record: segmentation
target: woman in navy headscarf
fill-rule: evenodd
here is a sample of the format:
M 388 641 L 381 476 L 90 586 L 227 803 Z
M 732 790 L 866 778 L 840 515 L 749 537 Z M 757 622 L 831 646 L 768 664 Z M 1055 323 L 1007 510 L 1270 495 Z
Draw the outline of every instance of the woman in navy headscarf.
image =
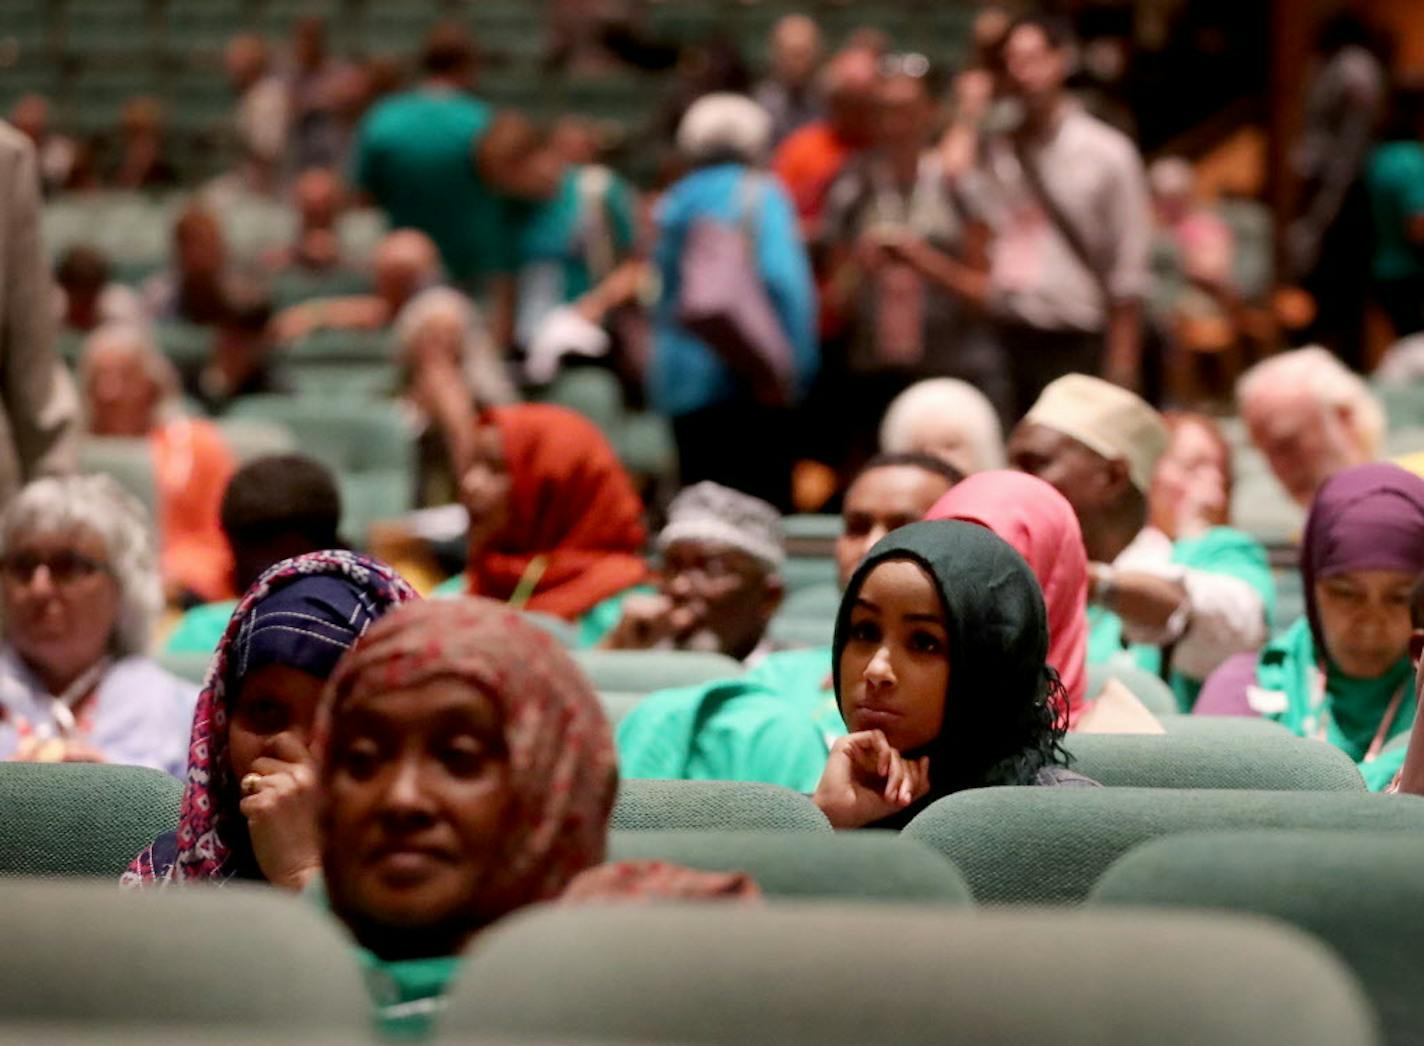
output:
M 315 777 L 308 743 L 318 698 L 338 660 L 377 618 L 394 606 L 417 597 L 407 583 L 387 565 L 347 551 L 323 551 L 287 560 L 272 567 L 252 586 L 232 616 L 211 665 L 194 715 L 185 788 L 177 830 L 160 836 L 135 859 L 122 881 L 131 886 L 177 881 L 247 879 L 299 891 L 320 866 L 315 816 Z

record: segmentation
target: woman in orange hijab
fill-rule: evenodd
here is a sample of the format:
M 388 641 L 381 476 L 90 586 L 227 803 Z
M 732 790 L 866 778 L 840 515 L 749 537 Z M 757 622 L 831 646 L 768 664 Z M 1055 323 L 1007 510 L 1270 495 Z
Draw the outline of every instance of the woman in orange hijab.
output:
M 461 482 L 461 498 L 470 514 L 467 594 L 505 601 L 520 609 L 548 613 L 574 622 L 606 600 L 643 582 L 649 571 L 640 554 L 646 539 L 641 500 L 608 441 L 594 424 L 572 410 L 549 404 L 525 404 L 487 409 L 480 417 Z

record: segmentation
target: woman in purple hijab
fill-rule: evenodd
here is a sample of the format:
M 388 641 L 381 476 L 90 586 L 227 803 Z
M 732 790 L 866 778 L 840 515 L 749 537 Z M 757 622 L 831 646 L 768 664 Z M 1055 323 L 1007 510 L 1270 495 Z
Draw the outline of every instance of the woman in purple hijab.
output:
M 1393 464 L 1363 464 L 1336 474 L 1319 489 L 1311 508 L 1300 555 L 1307 615 L 1266 646 L 1262 653 L 1230 659 L 1207 681 L 1195 710 L 1197 714 L 1260 715 L 1282 723 L 1300 736 L 1329 741 L 1354 758 L 1372 791 L 1387 786 L 1403 762 L 1404 745 L 1389 743 L 1410 730 L 1415 714 L 1413 669 L 1410 657 L 1411 605 L 1416 583 L 1424 569 L 1424 479 Z

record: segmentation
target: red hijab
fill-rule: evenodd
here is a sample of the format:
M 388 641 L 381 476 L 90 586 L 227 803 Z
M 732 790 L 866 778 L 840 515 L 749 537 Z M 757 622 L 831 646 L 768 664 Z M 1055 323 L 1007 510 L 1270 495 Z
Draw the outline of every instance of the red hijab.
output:
M 958 483 L 935 504 L 925 518 L 929 520 L 957 519 L 978 524 L 994 532 L 1022 555 L 1040 583 L 1047 608 L 1050 639 L 1048 662 L 1058 671 L 1068 696 L 1070 728 L 1085 709 L 1088 626 L 1086 613 L 1088 586 L 1087 558 L 1080 527 L 1069 502 L 1049 484 L 1025 473 L 997 470 L 975 474 Z
M 469 594 L 508 601 L 523 582 L 533 585 L 533 593 L 522 608 L 574 620 L 603 600 L 637 584 L 647 576 L 647 567 L 639 553 L 646 539 L 641 501 L 611 446 L 595 425 L 572 410 L 553 405 L 528 404 L 493 408 L 483 415 L 484 423 L 494 425 L 500 433 L 511 483 L 508 527 L 488 546 L 472 552 L 467 576 Z

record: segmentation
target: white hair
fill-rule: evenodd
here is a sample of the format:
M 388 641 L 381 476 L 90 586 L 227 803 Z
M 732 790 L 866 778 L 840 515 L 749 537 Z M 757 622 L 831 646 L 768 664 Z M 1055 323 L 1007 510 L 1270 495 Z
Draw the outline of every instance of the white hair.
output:
M 419 293 L 401 308 L 392 326 L 403 359 L 408 358 L 421 331 L 430 320 L 444 315 L 455 321 L 462 331 L 462 370 L 470 388 L 484 404 L 498 405 L 517 401 L 518 395 L 480 310 L 465 294 L 448 287 L 434 287 Z
M 1191 164 L 1180 156 L 1167 156 L 1156 160 L 1148 167 L 1148 183 L 1153 194 L 1158 196 L 1173 197 L 1186 197 L 1191 195 L 1195 188 L 1196 176 Z
M 1252 399 L 1276 389 L 1303 390 L 1324 407 L 1344 410 L 1363 452 L 1371 459 L 1378 458 L 1383 448 L 1387 425 L 1383 406 L 1362 378 L 1349 369 L 1327 350 L 1318 345 L 1281 353 L 1256 364 L 1239 379 L 1236 389 L 1238 404 L 1244 412 Z
M 181 381 L 176 367 L 159 348 L 153 332 L 147 325 L 135 322 L 119 321 L 101 325 L 85 337 L 78 365 L 78 373 L 81 389 L 86 390 L 84 400 L 87 410 L 87 389 L 92 375 L 94 360 L 101 350 L 118 347 L 136 357 L 159 393 L 158 416 L 162 418 L 181 413 Z
M 153 628 L 163 608 L 164 601 L 153 532 L 144 506 L 109 475 L 96 474 L 41 478 L 26 485 L 0 518 L 0 556 L 4 556 L 24 538 L 39 535 L 47 536 L 81 530 L 93 533 L 104 544 L 108 566 L 119 585 L 120 610 L 109 643 L 110 652 L 120 657 L 147 653 Z
M 970 449 L 973 461 L 972 472 L 1003 468 L 1006 460 L 1000 419 L 991 403 L 978 389 L 963 380 L 951 378 L 935 378 L 918 382 L 899 394 L 887 409 L 880 428 L 880 450 L 885 453 L 907 453 L 922 449 L 918 443 L 917 434 L 926 419 L 954 418 Z
M 703 96 L 693 103 L 682 118 L 676 138 L 678 148 L 686 158 L 696 164 L 718 159 L 735 159 L 752 166 L 760 165 L 769 153 L 773 129 L 771 116 L 761 105 L 746 96 L 729 92 L 718 92 Z

